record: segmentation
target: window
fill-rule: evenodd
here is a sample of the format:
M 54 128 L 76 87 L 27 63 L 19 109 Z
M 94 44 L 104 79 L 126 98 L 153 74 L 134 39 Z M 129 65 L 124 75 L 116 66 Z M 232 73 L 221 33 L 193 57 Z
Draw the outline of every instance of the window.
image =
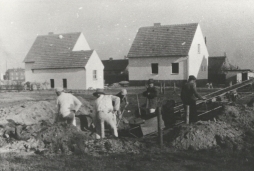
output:
M 96 80 L 97 80 L 97 70 L 93 70 L 93 79 Z
M 179 72 L 179 63 L 172 63 L 172 74 L 178 74 Z
M 51 88 L 54 88 L 54 79 L 50 79 L 50 82 Z
M 200 54 L 200 44 L 198 44 L 198 54 Z
M 153 63 L 151 64 L 152 74 L 158 74 L 158 63 Z
M 63 88 L 67 88 L 67 79 L 63 79 Z

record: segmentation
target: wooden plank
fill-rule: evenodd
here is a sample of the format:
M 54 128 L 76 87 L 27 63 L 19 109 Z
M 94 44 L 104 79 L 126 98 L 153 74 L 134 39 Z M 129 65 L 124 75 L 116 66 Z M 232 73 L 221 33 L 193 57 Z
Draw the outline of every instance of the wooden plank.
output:
M 149 119 L 145 121 L 145 123 L 140 125 L 141 127 L 142 132 L 144 136 L 158 131 L 158 124 L 157 117 L 155 117 L 150 119 Z M 164 122 L 161 118 L 161 128 L 164 129 L 165 127 Z

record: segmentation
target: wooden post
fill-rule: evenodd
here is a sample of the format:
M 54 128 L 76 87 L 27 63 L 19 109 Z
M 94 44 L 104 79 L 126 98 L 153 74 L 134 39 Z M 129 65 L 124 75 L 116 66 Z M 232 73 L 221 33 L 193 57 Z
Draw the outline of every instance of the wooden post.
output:
M 164 80 L 163 87 L 163 94 L 165 94 L 165 82 Z
M 186 108 L 186 124 L 189 124 L 189 111 L 190 113 L 189 105 L 187 105 Z
M 138 106 L 139 116 L 141 116 L 140 106 L 139 101 L 138 94 L 137 95 L 136 93 Z
M 157 113 L 158 127 L 158 136 L 160 147 L 164 146 L 163 145 L 163 134 L 161 126 L 162 117 L 161 114 L 161 107 L 158 107 L 157 109 Z
M 162 95 L 162 82 L 160 82 L 160 92 Z

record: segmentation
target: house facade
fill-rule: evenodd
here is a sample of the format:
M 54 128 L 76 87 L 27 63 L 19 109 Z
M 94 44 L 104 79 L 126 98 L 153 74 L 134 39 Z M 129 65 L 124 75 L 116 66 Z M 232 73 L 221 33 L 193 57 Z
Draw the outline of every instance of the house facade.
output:
M 76 33 L 56 34 L 51 33 L 48 35 L 38 36 L 24 60 L 25 64 L 25 71 L 26 81 L 40 83 L 48 83 L 49 88 L 62 87 L 68 89 L 74 89 L 78 90 L 102 88 L 104 87 L 104 82 L 103 71 L 104 67 L 98 55 L 95 50 L 91 50 L 83 34 L 79 32 L 80 33 Z
M 200 27 L 198 23 L 190 24 L 186 24 L 163 26 L 158 23 L 153 26 L 140 28 L 136 36 L 128 54 L 129 62 L 129 80 L 131 85 L 144 85 L 144 82 L 150 79 L 167 82 L 170 84 L 174 83 L 179 84 L 188 79 L 189 74 L 197 77 L 198 82 L 206 83 L 208 78 L 208 53 L 204 38 Z

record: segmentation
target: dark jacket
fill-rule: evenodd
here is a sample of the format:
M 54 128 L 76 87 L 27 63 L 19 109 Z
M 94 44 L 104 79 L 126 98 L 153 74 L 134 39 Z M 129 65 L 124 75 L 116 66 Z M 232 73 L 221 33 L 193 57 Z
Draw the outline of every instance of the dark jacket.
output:
M 196 89 L 196 85 L 197 84 L 188 82 L 184 84 L 182 88 L 181 95 L 181 99 L 185 105 L 186 104 L 193 102 L 197 100 L 197 98 L 199 99 L 203 99 L 201 95 L 199 95 Z
M 144 93 L 143 91 L 143 96 L 147 97 L 149 99 L 155 99 L 153 98 L 157 97 L 157 91 L 155 87 L 148 87 L 146 91 Z
M 157 91 L 155 87 L 148 87 L 146 91 L 144 92 L 143 93 L 143 97 L 144 95 L 147 99 L 146 104 L 146 108 L 156 108 L 157 106 Z

